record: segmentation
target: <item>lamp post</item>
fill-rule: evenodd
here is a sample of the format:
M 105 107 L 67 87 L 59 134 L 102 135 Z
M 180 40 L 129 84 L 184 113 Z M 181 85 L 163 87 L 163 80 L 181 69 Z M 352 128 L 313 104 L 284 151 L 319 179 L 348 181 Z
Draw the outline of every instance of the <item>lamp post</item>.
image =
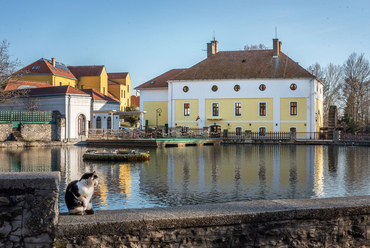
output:
M 158 117 L 161 116 L 162 110 L 163 109 L 159 108 L 157 109 L 156 110 L 156 114 L 157 112 L 156 117 L 156 129 L 158 126 Z
M 163 109 L 159 108 L 157 109 L 156 110 L 156 126 L 155 135 L 155 139 L 157 139 L 158 125 L 158 119 L 162 112 L 162 110 Z

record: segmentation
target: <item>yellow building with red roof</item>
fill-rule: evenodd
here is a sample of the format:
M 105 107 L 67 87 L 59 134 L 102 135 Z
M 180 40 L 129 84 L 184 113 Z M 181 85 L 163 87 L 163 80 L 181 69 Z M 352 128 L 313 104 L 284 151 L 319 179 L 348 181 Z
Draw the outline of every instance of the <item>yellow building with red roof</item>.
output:
M 93 89 L 107 96 L 114 96 L 120 103 L 120 111 L 125 111 L 125 108 L 131 106 L 131 100 L 130 96 L 131 80 L 128 72 L 109 73 L 108 74 L 104 65 L 82 66 L 71 66 L 58 62 L 53 58 L 50 60 L 43 57 L 18 71 L 24 81 L 41 82 L 46 83 L 52 86 L 60 86 L 69 85 L 78 89 Z

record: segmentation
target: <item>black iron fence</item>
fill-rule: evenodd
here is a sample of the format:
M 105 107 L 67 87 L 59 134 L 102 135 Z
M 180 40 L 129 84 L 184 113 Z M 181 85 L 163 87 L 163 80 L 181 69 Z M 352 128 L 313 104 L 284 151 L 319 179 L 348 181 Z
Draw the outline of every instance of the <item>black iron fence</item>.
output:
M 206 138 L 221 138 L 220 133 L 216 132 L 212 132 L 208 130 L 204 129 L 177 128 L 168 128 L 165 127 L 157 129 L 147 129 L 143 130 L 139 129 L 89 129 L 89 138 L 92 139 L 145 139 L 168 138 L 188 138 L 194 139 L 199 138 L 203 139 Z
M 341 133 L 340 136 L 340 140 L 347 141 L 370 141 L 370 133 L 359 133 L 355 134 Z
M 222 132 L 212 132 L 210 128 L 197 129 L 180 127 L 170 128 L 165 127 L 156 129 L 156 128 L 143 130 L 139 129 L 89 129 L 89 139 L 157 139 L 161 138 L 184 139 L 197 139 L 220 138 L 224 140 L 292 140 L 333 140 L 333 133 L 327 132 L 298 132 L 294 133 L 288 132 L 253 132 L 249 131 L 239 132 L 229 132 L 225 130 Z M 351 134 L 341 133 L 338 138 L 339 141 L 370 141 L 370 134 Z

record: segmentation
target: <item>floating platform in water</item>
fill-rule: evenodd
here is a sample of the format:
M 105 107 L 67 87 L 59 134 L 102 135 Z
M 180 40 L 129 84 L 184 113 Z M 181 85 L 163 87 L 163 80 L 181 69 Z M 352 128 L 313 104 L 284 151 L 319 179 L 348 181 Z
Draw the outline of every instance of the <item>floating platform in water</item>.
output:
M 98 152 L 94 150 L 94 151 L 89 150 L 83 155 L 83 159 L 87 160 L 104 161 L 114 161 L 135 162 L 141 162 L 150 160 L 150 156 L 149 152 L 144 153 L 146 152 L 127 151 L 106 152 Z

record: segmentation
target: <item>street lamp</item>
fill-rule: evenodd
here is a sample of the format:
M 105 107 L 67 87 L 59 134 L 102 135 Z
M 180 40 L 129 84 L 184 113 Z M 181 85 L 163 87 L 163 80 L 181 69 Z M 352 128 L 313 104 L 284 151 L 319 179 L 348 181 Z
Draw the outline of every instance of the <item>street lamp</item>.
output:
M 158 128 L 158 117 L 161 116 L 162 110 L 163 109 L 159 108 L 157 109 L 156 110 L 156 114 L 157 112 L 156 117 L 156 128 Z

